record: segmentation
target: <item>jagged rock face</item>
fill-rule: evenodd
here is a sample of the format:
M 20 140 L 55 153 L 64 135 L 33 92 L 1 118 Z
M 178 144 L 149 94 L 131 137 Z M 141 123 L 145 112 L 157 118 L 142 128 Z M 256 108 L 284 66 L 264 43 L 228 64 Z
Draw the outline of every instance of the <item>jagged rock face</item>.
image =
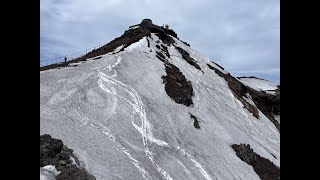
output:
M 248 90 L 251 95 L 256 103 L 257 107 L 263 112 L 268 112 L 276 115 L 280 115 L 280 96 L 278 95 L 275 96 L 275 95 L 268 94 L 264 92 L 262 92 L 256 91 L 250 88 L 248 88 Z
M 238 77 L 239 80 L 246 85 L 249 92 L 256 103 L 257 107 L 263 112 L 266 114 L 270 114 L 266 116 L 269 116 L 280 115 L 280 85 L 277 84 L 273 82 L 259 78 L 253 76 L 247 77 L 243 76 L 245 77 Z
M 49 135 L 45 134 L 45 135 L 40 136 L 40 167 L 42 167 L 46 165 L 53 165 L 57 166 L 57 169 L 60 169 L 61 164 L 60 162 L 64 161 L 69 162 L 69 151 L 63 151 L 61 154 L 61 152 L 63 148 L 63 143 L 62 141 L 58 139 L 54 139 Z M 64 150 L 66 149 L 65 147 Z
M 244 100 L 243 97 L 246 97 L 247 90 L 246 86 L 245 86 L 229 74 L 225 74 L 220 71 L 209 64 L 207 64 L 208 67 L 216 72 L 219 76 L 224 78 L 227 81 L 230 88 L 235 95 L 237 99 L 241 101 L 246 109 L 250 111 L 256 118 L 259 118 L 259 112 L 256 107 Z
M 202 71 L 200 67 L 193 58 L 190 57 L 189 53 L 180 47 L 175 46 L 175 47 L 181 54 L 183 59 L 185 59 L 189 64 Z
M 232 146 L 235 151 L 237 155 L 240 159 L 248 164 L 252 165 L 257 159 L 257 156 L 256 155 L 250 147 L 250 145 L 243 144 L 237 145 L 236 144 L 232 145 Z
M 62 140 L 53 138 L 49 135 L 47 134 L 43 134 L 45 135 L 40 135 L 40 167 L 43 167 L 47 165 L 51 165 L 55 166 L 58 171 L 62 171 L 55 177 L 56 179 L 57 180 L 95 180 L 94 176 L 91 175 L 86 172 L 86 170 L 79 168 L 75 165 L 74 165 L 70 159 L 72 155 L 73 150 L 70 149 L 63 145 L 63 144 Z
M 238 145 L 233 143 L 232 147 L 236 153 L 236 154 L 240 159 L 253 167 L 255 171 L 259 176 L 262 180 L 280 180 L 280 168 L 276 166 L 269 160 L 262 157 L 258 155 L 251 149 L 249 144 L 242 144 Z
M 105 46 L 107 50 L 100 49 L 95 52 L 98 56 L 83 60 L 81 63 L 71 64 L 63 68 L 40 72 L 40 103 L 41 113 L 40 134 L 48 133 L 60 138 L 77 153 L 88 171 L 98 179 L 204 179 L 211 180 L 240 179 L 257 180 L 263 177 L 273 177 L 273 171 L 258 171 L 269 161 L 280 168 L 280 134 L 274 124 L 264 115 L 270 108 L 266 107 L 260 109 L 271 97 L 253 91 L 228 73 L 221 67 L 191 48 L 166 30 L 158 26 L 144 29 L 131 29 Z M 244 146 L 239 149 L 240 155 L 230 144 L 249 143 L 251 147 Z M 67 170 L 59 175 L 63 177 L 68 176 L 75 170 L 73 166 L 68 166 Z M 243 163 L 240 157 L 251 164 Z M 258 170 L 252 168 L 254 163 Z M 270 112 L 278 112 L 272 108 Z
M 172 38 L 165 33 L 163 29 L 155 28 L 151 28 L 151 32 L 154 33 L 155 33 L 156 37 L 157 35 L 161 41 L 168 46 L 169 46 L 175 42 Z
M 256 105 L 259 109 L 261 111 L 269 118 L 276 127 L 280 133 L 280 125 L 278 121 L 274 118 L 274 115 L 280 115 L 280 98 L 279 94 L 275 96 L 273 95 L 268 94 L 264 92 L 260 92 L 247 87 L 248 91 Z
M 175 102 L 179 104 L 183 104 L 187 106 L 189 106 L 193 104 L 192 98 L 193 94 L 193 90 L 191 82 L 186 80 L 186 79 L 177 67 L 171 64 L 167 63 L 165 66 L 166 71 L 167 75 L 162 77 L 163 78 L 163 82 L 165 85 L 165 89 L 167 93 Z
M 163 62 L 165 66 L 166 75 L 162 76 L 163 82 L 165 85 L 165 90 L 169 97 L 173 99 L 176 103 L 181 104 L 188 106 L 192 105 L 193 104 L 192 97 L 194 94 L 192 85 L 190 81 L 188 81 L 178 68 L 169 62 L 166 58 L 170 58 L 170 54 L 168 51 L 167 47 L 162 44 L 159 46 L 157 43 L 156 46 L 158 50 L 156 52 L 156 56 L 159 60 Z
M 279 132 L 280 132 L 280 125 L 276 119 L 275 120 L 274 115 L 280 115 L 280 98 L 279 94 L 275 96 L 270 94 L 264 93 L 266 92 L 257 91 L 243 84 L 235 78 L 233 77 L 229 74 L 225 74 L 220 71 L 216 68 L 213 67 L 209 64 L 207 64 L 209 68 L 213 70 L 220 76 L 226 79 L 231 90 L 235 93 L 237 98 L 243 103 L 245 108 L 252 112 L 255 117 L 259 118 L 259 113 L 257 109 L 258 108 L 261 112 L 263 112 L 265 116 L 267 116 L 276 127 Z M 243 97 L 246 97 L 246 93 L 249 93 L 252 98 L 253 101 L 257 107 L 257 108 L 254 106 L 243 99 Z
M 229 74 L 225 74 L 220 71 L 216 68 L 215 68 L 209 64 L 207 64 L 209 68 L 215 71 L 215 73 L 216 73 L 221 77 L 225 78 L 228 83 L 229 86 L 232 91 L 240 97 L 245 96 L 246 92 L 247 94 L 247 90 L 246 88 L 242 83 L 237 80 L 232 76 L 228 73 Z

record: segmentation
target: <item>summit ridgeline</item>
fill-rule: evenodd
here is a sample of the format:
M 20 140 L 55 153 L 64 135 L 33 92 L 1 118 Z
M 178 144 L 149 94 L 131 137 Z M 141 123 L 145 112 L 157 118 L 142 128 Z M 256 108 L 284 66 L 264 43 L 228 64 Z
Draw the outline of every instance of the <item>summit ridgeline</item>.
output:
M 191 46 L 186 42 L 180 40 L 174 30 L 169 28 L 169 26 L 167 25 L 160 26 L 153 24 L 151 19 L 143 19 L 140 24 L 133 25 L 129 26 L 128 30 L 125 31 L 124 34 L 116 38 L 102 47 L 95 49 L 80 57 L 63 63 L 58 63 L 40 67 L 40 71 L 61 67 L 67 66 L 72 63 L 77 63 L 82 61 L 86 61 L 87 59 L 106 54 L 113 51 L 117 48 L 123 45 L 120 51 L 123 51 L 125 48 L 138 41 L 142 38 L 146 36 L 150 36 L 151 33 L 155 33 L 164 43 L 168 45 L 173 43 L 171 36 L 176 38 L 186 45 Z

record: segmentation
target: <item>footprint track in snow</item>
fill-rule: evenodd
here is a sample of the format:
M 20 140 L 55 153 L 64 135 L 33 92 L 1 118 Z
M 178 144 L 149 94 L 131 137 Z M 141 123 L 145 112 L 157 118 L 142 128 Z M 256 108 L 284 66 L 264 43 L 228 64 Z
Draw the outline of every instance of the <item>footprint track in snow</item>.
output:
M 165 180 L 172 180 L 173 178 L 155 162 L 153 155 L 148 146 L 149 142 L 154 143 L 158 145 L 176 149 L 180 154 L 190 160 L 198 169 L 204 178 L 208 180 L 212 179 L 208 173 L 203 169 L 200 163 L 195 160 L 193 156 L 192 156 L 183 149 L 179 147 L 176 148 L 161 140 L 155 138 L 152 133 L 151 126 L 146 116 L 145 107 L 141 98 L 135 89 L 115 79 L 117 76 L 117 72 L 114 68 L 121 63 L 121 56 L 118 56 L 117 60 L 114 64 L 110 65 L 110 64 L 101 70 L 98 70 L 98 83 L 100 88 L 105 91 L 105 92 L 124 100 L 130 105 L 132 106 L 133 110 L 131 118 L 131 122 L 133 126 L 142 136 L 142 140 L 146 157 L 150 160 L 152 164 Z M 140 171 L 145 179 L 149 179 L 148 173 L 142 168 L 138 160 L 134 159 L 125 148 L 119 148 L 130 158 L 133 163 Z M 126 91 L 126 97 L 120 95 L 116 93 L 117 88 Z M 105 133 L 107 131 L 103 131 L 108 137 L 112 137 L 111 140 L 116 143 L 116 139 L 109 133 Z M 139 122 L 140 126 L 136 124 L 137 120 Z M 105 87 L 105 83 L 109 85 Z M 111 75 L 106 75 L 112 72 Z M 95 127 L 99 129 L 99 126 Z M 110 88 L 111 86 L 112 90 Z
M 114 69 L 121 61 L 121 57 L 119 56 L 116 63 L 108 66 L 101 70 L 107 70 L 108 72 L 113 71 L 114 73 L 109 76 L 102 71 L 98 70 L 98 74 L 99 78 L 98 83 L 101 89 L 110 94 L 118 97 L 124 100 L 134 108 L 132 113 L 131 120 L 132 124 L 135 128 L 142 136 L 143 143 L 146 156 L 149 158 L 153 165 L 162 176 L 164 178 L 168 180 L 172 179 L 170 175 L 156 164 L 153 156 L 147 145 L 149 141 L 161 146 L 167 146 L 169 145 L 165 142 L 154 138 L 152 133 L 150 124 L 146 117 L 145 108 L 140 97 L 136 91 L 131 87 L 115 79 L 117 77 L 117 73 Z M 110 86 L 115 88 L 122 88 L 127 94 L 130 97 L 128 98 L 118 95 L 114 90 L 113 92 L 104 85 L 105 82 Z M 135 122 L 136 119 L 140 120 L 141 126 L 138 126 Z M 135 164 L 139 161 L 133 160 Z M 130 154 L 129 153 L 126 150 L 126 154 Z M 130 159 L 132 160 L 131 155 L 130 155 Z M 144 173 L 140 168 L 139 170 Z M 146 176 L 143 177 L 146 179 Z

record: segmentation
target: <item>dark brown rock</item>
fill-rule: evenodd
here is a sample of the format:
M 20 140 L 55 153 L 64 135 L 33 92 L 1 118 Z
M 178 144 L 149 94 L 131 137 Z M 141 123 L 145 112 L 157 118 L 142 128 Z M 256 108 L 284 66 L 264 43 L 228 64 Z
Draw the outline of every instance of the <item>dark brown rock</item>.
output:
M 248 88 L 239 81 L 228 73 L 229 74 L 225 74 L 216 68 L 212 66 L 209 64 L 207 64 L 208 67 L 213 70 L 221 77 L 223 77 L 227 82 L 229 87 L 232 91 L 236 98 L 240 101 L 241 101 L 245 108 L 249 111 L 257 118 L 259 118 L 259 112 L 257 108 L 251 104 L 246 101 L 243 97 L 246 97 L 247 89 Z
M 177 67 L 167 62 L 165 64 L 165 68 L 167 75 L 163 76 L 162 75 L 163 82 L 165 85 L 165 90 L 170 98 L 174 100 L 175 102 L 179 104 L 183 104 L 187 106 L 189 106 L 193 104 L 192 98 L 193 94 L 193 90 L 191 82 L 187 80 Z
M 238 145 L 233 143 L 232 147 L 236 153 L 237 156 L 243 161 L 252 166 L 254 170 L 262 180 L 280 180 L 280 168 L 275 165 L 269 160 L 264 158 L 257 154 L 251 149 L 249 144 L 242 144 Z
M 56 179 L 59 180 L 93 180 L 96 178 L 95 177 L 89 174 L 85 169 L 76 167 L 69 158 L 72 157 L 76 157 L 72 154 L 73 152 L 74 151 L 65 146 L 61 140 L 53 138 L 50 135 L 46 134 L 44 135 L 40 135 L 40 167 L 43 167 L 47 165 L 51 165 L 55 166 L 58 171 L 61 171 L 59 175 L 57 175 Z
M 188 114 L 190 114 L 190 118 L 194 120 L 194 126 L 196 129 L 200 129 L 200 127 L 199 122 L 197 117 L 190 113 Z
M 180 47 L 176 46 L 174 47 L 179 51 L 182 56 L 182 58 L 188 62 L 189 64 L 202 71 L 202 70 L 195 60 L 191 57 L 190 57 L 189 53 Z

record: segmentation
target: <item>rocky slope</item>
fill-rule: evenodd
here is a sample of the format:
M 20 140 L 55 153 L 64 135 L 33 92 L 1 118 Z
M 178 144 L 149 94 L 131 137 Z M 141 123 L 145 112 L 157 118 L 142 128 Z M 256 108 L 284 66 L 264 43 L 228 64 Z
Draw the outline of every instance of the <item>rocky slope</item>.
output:
M 80 165 L 77 157 L 72 154 L 73 150 L 69 149 L 67 146 L 63 145 L 63 142 L 59 139 L 53 139 L 49 134 L 40 135 L 40 179 L 51 179 L 55 178 L 57 180 L 95 180 L 95 178 L 84 169 Z M 48 171 L 48 166 L 52 166 L 56 169 Z M 51 171 L 56 171 L 54 172 Z

